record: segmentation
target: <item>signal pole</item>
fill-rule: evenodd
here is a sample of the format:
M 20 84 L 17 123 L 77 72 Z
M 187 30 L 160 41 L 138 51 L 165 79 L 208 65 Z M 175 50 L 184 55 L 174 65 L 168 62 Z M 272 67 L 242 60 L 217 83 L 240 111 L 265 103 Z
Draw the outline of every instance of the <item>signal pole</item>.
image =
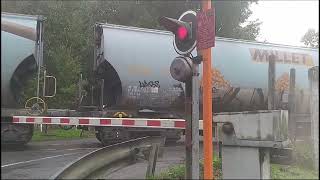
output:
M 213 152 L 212 131 L 212 120 L 213 122 L 212 115 L 212 83 L 211 76 L 212 78 L 211 65 L 211 48 L 206 48 L 208 49 L 203 49 L 201 52 L 203 59 L 203 122 L 204 150 L 204 179 L 213 179 Z M 202 0 L 202 11 L 206 11 L 210 9 L 211 9 L 211 0 Z
M 211 1 L 207 0 L 202 0 L 202 11 L 198 14 L 192 11 L 187 11 L 181 15 L 178 20 L 166 17 L 159 17 L 159 23 L 174 34 L 174 47 L 177 53 L 183 55 L 175 58 L 170 67 L 170 72 L 173 79 L 185 83 L 186 87 L 186 100 L 185 105 L 188 118 L 186 124 L 186 179 L 199 179 L 199 144 L 198 140 L 199 99 L 198 67 L 202 60 L 204 61 L 203 68 L 203 110 L 204 148 L 204 179 L 213 179 L 213 153 L 212 130 L 212 93 L 211 70 L 211 47 L 214 47 L 215 41 L 215 18 L 214 11 L 211 7 Z M 190 59 L 189 55 L 195 47 L 196 46 L 199 53 L 196 57 Z M 192 115 L 191 120 L 189 114 L 192 108 Z
M 192 59 L 192 111 L 191 130 L 192 144 L 191 149 L 192 147 L 191 154 L 191 162 L 192 160 L 191 167 L 191 176 L 187 177 L 187 179 L 189 178 L 194 179 L 198 179 L 200 178 L 199 173 L 199 157 L 200 159 L 199 152 L 199 87 L 200 89 L 199 82 L 199 65 L 202 61 L 202 57 L 201 56 L 197 56 L 193 58 Z M 187 166 L 185 167 L 191 166 L 186 164 Z

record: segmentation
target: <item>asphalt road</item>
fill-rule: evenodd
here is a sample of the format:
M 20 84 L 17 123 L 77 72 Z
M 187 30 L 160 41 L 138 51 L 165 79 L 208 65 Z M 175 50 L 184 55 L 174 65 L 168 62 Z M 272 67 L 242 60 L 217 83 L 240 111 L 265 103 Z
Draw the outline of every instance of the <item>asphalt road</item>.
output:
M 65 166 L 86 154 L 98 148 L 102 147 L 99 142 L 95 139 L 83 139 L 81 140 L 68 140 L 58 141 L 36 142 L 30 143 L 23 148 L 6 148 L 2 147 L 1 152 L 1 179 L 47 179 L 53 175 Z
M 91 139 L 71 140 L 65 140 L 41 142 L 31 142 L 22 149 L 10 148 L 1 148 L 1 179 L 47 179 L 54 175 L 64 167 L 69 164 L 88 153 L 103 146 L 95 139 L 89 138 Z M 156 169 L 157 175 L 171 166 L 183 163 L 185 158 L 185 149 L 183 139 L 177 143 L 167 144 L 164 150 L 163 157 L 158 158 Z M 144 179 L 147 167 L 147 161 L 141 160 L 134 164 L 114 172 L 107 177 L 107 179 Z M 202 152 L 202 146 L 200 146 L 200 152 Z

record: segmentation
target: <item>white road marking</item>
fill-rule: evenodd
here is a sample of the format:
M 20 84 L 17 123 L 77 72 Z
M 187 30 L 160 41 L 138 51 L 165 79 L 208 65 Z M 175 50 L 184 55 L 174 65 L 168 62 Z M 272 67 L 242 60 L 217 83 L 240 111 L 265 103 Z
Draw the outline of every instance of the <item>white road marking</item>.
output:
M 39 150 L 46 151 L 54 151 L 69 150 L 69 151 L 76 150 L 89 150 L 93 149 L 91 150 L 100 149 L 98 148 L 72 148 L 70 149 L 41 149 Z
M 71 151 L 74 150 L 85 150 L 96 149 L 100 149 L 98 148 L 74 148 L 72 149 L 64 149 L 67 150 Z
M 12 166 L 20 164 L 28 163 L 37 161 L 41 161 L 42 160 L 54 158 L 64 156 L 76 154 L 79 154 L 79 152 L 77 153 L 71 153 L 59 155 L 46 157 L 32 160 L 18 162 L 4 165 L 1 166 L 1 168 L 5 167 Z

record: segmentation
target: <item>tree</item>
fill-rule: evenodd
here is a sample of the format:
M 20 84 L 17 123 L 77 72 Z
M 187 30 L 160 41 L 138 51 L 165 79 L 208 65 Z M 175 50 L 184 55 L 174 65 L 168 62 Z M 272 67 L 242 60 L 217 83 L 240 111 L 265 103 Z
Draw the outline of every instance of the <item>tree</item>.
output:
M 147 28 L 152 28 L 163 29 L 158 22 L 158 18 L 161 16 L 167 16 L 176 18 L 185 11 L 191 9 L 196 11 L 200 11 L 200 1 L 180 0 L 165 1 L 151 0 L 135 0 L 137 1 L 130 0 L 126 1 L 122 0 L 108 1 L 101 1 L 99 0 L 93 1 L 22 1 L 17 3 L 17 1 L 3 0 L 5 1 L 1 1 L 2 10 L 12 12 L 35 14 L 49 15 L 48 11 L 48 7 L 57 7 L 63 5 L 62 9 L 68 9 L 65 15 L 65 20 L 74 18 L 74 11 L 82 11 L 77 13 L 87 22 L 94 23 L 94 21 L 99 21 L 117 24 L 142 27 Z M 217 36 L 240 39 L 255 40 L 260 31 L 259 27 L 261 23 L 259 20 L 248 21 L 248 19 L 252 13 L 249 7 L 252 3 L 257 3 L 257 0 L 241 1 L 229 1 L 213 0 L 212 2 L 216 12 L 216 32 Z M 51 15 L 57 14 L 56 12 Z
M 79 73 L 83 73 L 85 77 L 90 77 L 91 69 L 90 65 L 93 60 L 93 27 L 96 22 L 106 22 L 116 24 L 148 28 L 163 29 L 158 22 L 158 17 L 165 16 L 175 18 L 179 17 L 185 10 L 190 10 L 200 11 L 200 1 L 188 0 L 174 0 L 170 1 L 148 0 L 130 0 L 126 1 L 122 0 L 107 1 L 95 0 L 88 1 L 84 0 L 76 1 L 23 1 L 1 0 L 1 11 L 33 15 L 42 15 L 47 18 L 45 22 L 44 43 L 44 61 L 49 73 L 57 77 L 57 96 L 48 100 L 49 108 L 56 108 L 69 107 L 75 99 L 76 89 L 76 85 Z M 223 37 L 254 40 L 259 33 L 259 28 L 260 22 L 257 20 L 248 22 L 248 18 L 252 13 L 248 6 L 252 3 L 256 3 L 256 0 L 246 1 L 227 1 L 213 0 L 213 4 L 216 10 L 216 32 L 217 36 Z M 36 86 L 31 86 L 30 89 L 26 89 L 30 97 Z
M 259 35 L 260 29 L 259 27 L 261 23 L 258 19 L 252 21 L 248 21 L 248 19 L 253 12 L 249 9 L 250 4 L 258 2 L 256 1 L 220 1 L 218 0 L 213 3 L 215 7 L 216 13 L 216 32 L 217 36 L 240 39 L 251 40 L 255 40 L 258 35 Z
M 26 14 L 40 14 L 46 17 L 45 23 L 44 42 L 44 60 L 48 73 L 54 75 L 57 79 L 57 93 L 55 97 L 47 100 L 48 106 L 51 108 L 70 108 L 74 102 L 77 88 L 76 87 L 78 76 L 82 69 L 88 69 L 87 66 L 90 52 L 88 44 L 94 44 L 89 41 L 93 38 L 89 38 L 90 31 L 86 31 L 86 24 L 85 14 L 82 3 L 74 3 L 58 1 L 23 1 L 20 3 L 15 3 L 15 1 L 8 1 L 5 7 L 11 12 Z M 33 78 L 23 90 L 24 100 L 36 95 L 36 87 L 37 79 Z
M 317 32 L 313 29 L 308 29 L 308 30 L 304 35 L 301 40 L 301 42 L 303 42 L 306 46 L 316 48 L 314 47 L 319 47 L 319 32 Z
M 126 1 L 120 0 L 118 1 L 113 1 L 108 4 L 103 1 L 98 1 L 100 7 L 107 6 L 112 7 L 113 11 L 108 15 L 108 22 L 111 23 L 148 28 L 164 29 L 158 23 L 158 17 L 165 16 L 176 18 L 180 16 L 184 11 L 189 10 L 200 11 L 200 1 L 190 1 L 186 0 L 172 1 L 151 1 L 153 0 L 145 1 Z M 259 27 L 261 23 L 258 19 L 249 22 L 248 19 L 252 13 L 249 7 L 251 3 L 257 3 L 257 0 L 245 1 L 227 1 L 213 0 L 213 5 L 216 11 L 216 35 L 222 37 L 241 39 L 250 40 L 254 40 L 259 35 L 260 29 Z

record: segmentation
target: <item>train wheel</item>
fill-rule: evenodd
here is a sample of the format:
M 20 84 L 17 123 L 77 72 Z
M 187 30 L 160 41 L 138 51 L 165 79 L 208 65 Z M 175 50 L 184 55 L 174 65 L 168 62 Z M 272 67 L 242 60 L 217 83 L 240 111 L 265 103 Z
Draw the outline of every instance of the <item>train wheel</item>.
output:
M 168 130 L 164 132 L 166 133 L 162 135 L 166 137 L 165 143 L 166 141 L 166 145 L 167 144 L 175 143 L 180 140 L 182 135 L 182 130 Z
M 27 144 L 31 139 L 33 134 L 33 125 L 27 124 L 18 124 L 6 123 L 2 123 L 1 126 L 1 144 L 23 145 Z
M 127 130 L 120 128 L 113 128 L 107 127 L 103 127 L 99 129 L 98 135 L 97 139 L 99 140 L 100 138 L 100 142 L 104 145 L 108 145 L 125 141 L 129 139 L 129 134 Z

